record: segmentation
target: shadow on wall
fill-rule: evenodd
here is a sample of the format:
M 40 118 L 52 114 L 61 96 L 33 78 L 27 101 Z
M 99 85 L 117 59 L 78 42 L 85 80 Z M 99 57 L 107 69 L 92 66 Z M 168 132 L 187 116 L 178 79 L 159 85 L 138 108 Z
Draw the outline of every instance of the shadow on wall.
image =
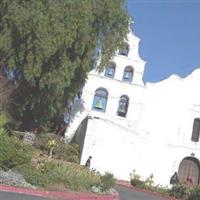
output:
M 84 145 L 85 138 L 87 129 L 88 121 L 89 117 L 87 115 L 82 121 L 76 131 L 73 137 L 71 142 L 74 143 L 78 144 L 79 145 L 80 153 L 80 161 L 81 159 L 82 153 Z
M 74 102 L 71 107 L 70 112 L 70 123 L 74 121 L 75 118 L 78 113 L 83 113 L 84 109 L 85 110 L 84 106 L 83 99 L 75 99 Z

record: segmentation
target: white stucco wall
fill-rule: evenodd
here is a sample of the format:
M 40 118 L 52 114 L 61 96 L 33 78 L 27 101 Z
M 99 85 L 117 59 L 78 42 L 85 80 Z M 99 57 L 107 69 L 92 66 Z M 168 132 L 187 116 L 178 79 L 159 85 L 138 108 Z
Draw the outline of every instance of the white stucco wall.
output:
M 90 166 L 102 172 L 108 171 L 113 173 L 119 179 L 129 180 L 130 174 L 134 170 L 145 179 L 153 173 L 155 182 L 164 185 L 168 185 L 170 176 L 177 170 L 182 159 L 194 153 L 196 158 L 200 159 L 200 147 L 199 143 L 192 142 L 191 137 L 194 118 L 200 117 L 200 95 L 199 91 L 200 81 L 200 69 L 195 70 L 193 73 L 184 79 L 174 75 L 163 81 L 156 83 L 148 83 L 144 85 L 142 79 L 144 71 L 145 62 L 140 57 L 138 53 L 139 43 L 140 40 L 131 32 L 128 36 L 128 41 L 130 45 L 130 51 L 128 57 L 117 55 L 112 59 L 116 64 L 116 71 L 114 79 L 106 78 L 103 71 L 100 75 L 94 70 L 89 73 L 87 82 L 83 90 L 82 100 L 84 109 L 75 116 L 77 116 L 66 133 L 66 137 L 71 137 L 75 129 L 81 121 L 86 115 L 90 115 L 92 119 L 89 119 L 81 160 L 81 164 L 84 164 L 90 154 L 93 158 Z M 106 88 L 109 94 L 105 113 L 98 112 L 91 110 L 95 91 L 99 87 Z M 121 95 L 128 95 L 130 100 L 126 118 L 117 116 L 117 111 L 119 99 Z M 121 82 L 124 68 L 129 65 L 133 66 L 134 70 L 134 75 L 132 83 Z

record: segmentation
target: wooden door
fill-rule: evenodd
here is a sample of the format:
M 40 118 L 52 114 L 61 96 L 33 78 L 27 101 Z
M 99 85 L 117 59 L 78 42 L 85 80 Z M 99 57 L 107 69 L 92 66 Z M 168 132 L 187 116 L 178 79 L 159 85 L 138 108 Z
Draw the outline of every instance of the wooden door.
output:
M 191 158 L 189 157 L 182 160 L 179 166 L 178 174 L 179 182 L 184 183 L 188 185 L 197 185 L 199 184 L 200 170 L 199 161 L 195 158 Z

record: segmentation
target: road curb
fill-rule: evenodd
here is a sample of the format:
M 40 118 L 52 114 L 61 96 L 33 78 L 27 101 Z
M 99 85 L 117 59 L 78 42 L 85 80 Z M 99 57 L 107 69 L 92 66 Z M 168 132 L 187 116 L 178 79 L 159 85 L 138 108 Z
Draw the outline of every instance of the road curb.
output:
M 53 198 L 58 198 L 64 200 L 119 200 L 119 195 L 117 192 L 109 195 L 98 195 L 90 193 L 77 192 L 65 191 L 66 192 L 48 191 L 39 189 L 35 189 L 23 188 L 19 187 L 11 186 L 0 184 L 0 191 L 16 193 L 21 194 L 31 195 L 33 196 Z

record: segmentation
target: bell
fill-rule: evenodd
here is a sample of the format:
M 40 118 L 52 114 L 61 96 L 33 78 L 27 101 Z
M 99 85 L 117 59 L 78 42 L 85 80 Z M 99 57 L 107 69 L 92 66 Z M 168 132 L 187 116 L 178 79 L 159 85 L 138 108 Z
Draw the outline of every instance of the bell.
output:
M 112 69 L 114 68 L 109 68 L 108 71 L 108 75 L 111 75 L 109 76 L 113 75 L 114 70 Z
M 99 98 L 95 105 L 95 108 L 102 110 L 103 108 L 103 102 L 101 98 Z
M 125 48 L 119 50 L 119 54 L 122 55 L 127 56 L 128 52 L 129 51 Z
M 127 72 L 125 72 L 124 78 L 127 79 L 129 79 L 129 73 Z
M 126 103 L 122 103 L 122 101 L 119 106 L 118 111 L 120 113 L 126 113 Z

